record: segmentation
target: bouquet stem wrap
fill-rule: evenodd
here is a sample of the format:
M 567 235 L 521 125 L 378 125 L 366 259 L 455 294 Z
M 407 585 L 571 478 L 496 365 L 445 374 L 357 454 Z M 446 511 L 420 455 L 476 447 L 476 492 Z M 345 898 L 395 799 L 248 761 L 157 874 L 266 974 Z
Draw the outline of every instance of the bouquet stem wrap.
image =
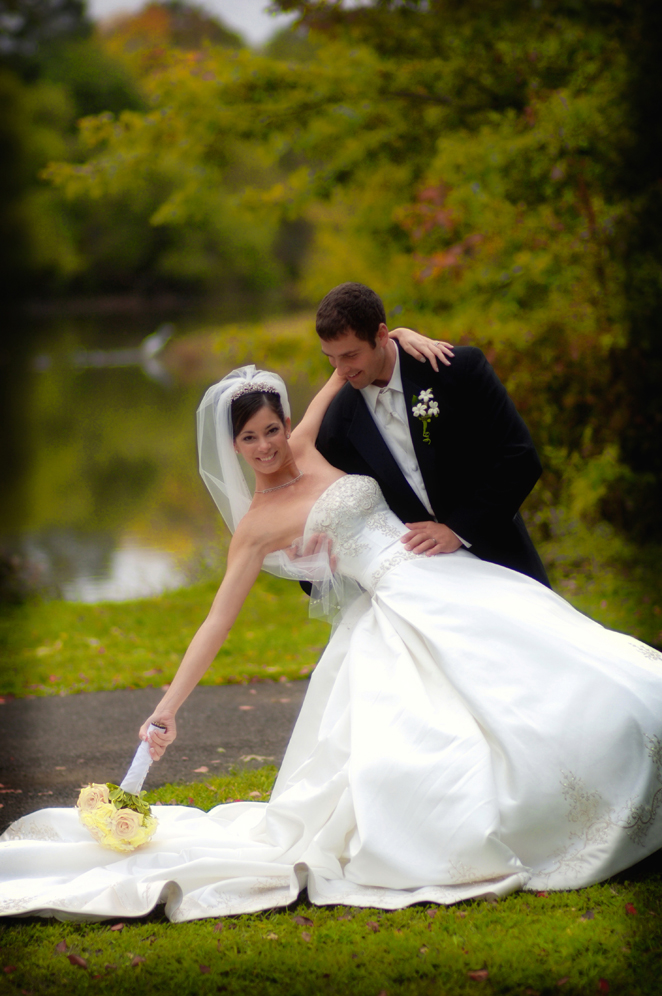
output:
M 138 795 L 140 792 L 152 762 L 152 759 L 149 752 L 150 749 L 148 741 L 142 741 L 137 749 L 132 762 L 123 780 L 119 787 L 126 793 Z M 155 730 L 164 731 L 166 727 L 151 723 L 148 729 L 148 735 Z

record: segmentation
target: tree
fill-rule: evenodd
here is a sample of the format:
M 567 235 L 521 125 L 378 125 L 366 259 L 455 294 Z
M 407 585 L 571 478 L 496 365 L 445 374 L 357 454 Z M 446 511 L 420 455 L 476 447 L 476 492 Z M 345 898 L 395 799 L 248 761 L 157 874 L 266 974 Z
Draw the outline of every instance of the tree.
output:
M 392 314 L 426 328 L 480 344 L 491 355 L 530 424 L 548 465 L 546 505 L 563 500 L 574 515 L 593 521 L 605 512 L 622 525 L 642 525 L 648 537 L 659 534 L 660 434 L 647 435 L 644 428 L 662 417 L 659 383 L 661 333 L 659 126 L 653 122 L 659 84 L 650 88 L 650 75 L 659 63 L 659 12 L 650 0 L 626 6 L 615 0 L 384 0 L 347 9 L 340 3 L 279 3 L 280 8 L 299 11 L 317 51 L 307 62 L 209 50 L 196 56 L 161 52 L 145 78 L 151 111 L 86 121 L 83 133 L 89 151 L 84 166 L 55 165 L 49 175 L 71 193 L 107 198 L 131 185 L 140 169 L 168 168 L 172 183 L 163 187 L 152 223 L 187 227 L 213 203 L 214 191 L 231 183 L 233 208 L 242 216 L 273 225 L 302 217 L 315 224 L 316 238 L 301 286 L 313 300 L 341 279 L 361 279 L 381 290 Z

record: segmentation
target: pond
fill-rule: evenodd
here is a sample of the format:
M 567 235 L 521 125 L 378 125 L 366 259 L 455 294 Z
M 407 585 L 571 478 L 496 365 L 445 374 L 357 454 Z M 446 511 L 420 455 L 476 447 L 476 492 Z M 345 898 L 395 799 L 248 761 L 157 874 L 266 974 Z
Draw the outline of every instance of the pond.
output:
M 79 601 L 119 600 L 153 595 L 209 575 L 218 576 L 228 538 L 220 517 L 198 474 L 194 414 L 205 389 L 219 374 L 187 362 L 174 371 L 165 359 L 173 343 L 187 342 L 182 336 L 204 324 L 205 316 L 195 313 L 173 321 L 163 314 L 156 316 L 58 318 L 31 324 L 28 333 L 18 323 L 12 332 L 15 345 L 4 373 L 12 409 L 5 421 L 5 463 L 13 472 L 4 494 L 0 547 L 5 561 L 15 564 L 29 585 L 55 597 Z

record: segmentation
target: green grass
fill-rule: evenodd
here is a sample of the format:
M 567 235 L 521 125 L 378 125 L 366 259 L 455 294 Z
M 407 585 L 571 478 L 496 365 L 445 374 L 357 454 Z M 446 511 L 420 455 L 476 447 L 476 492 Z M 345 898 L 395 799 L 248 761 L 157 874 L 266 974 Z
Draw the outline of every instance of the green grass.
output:
M 205 582 L 151 599 L 92 605 L 60 601 L 33 601 L 20 606 L 0 606 L 0 695 L 37 696 L 164 685 L 170 681 L 193 633 L 205 617 L 216 590 L 216 582 Z M 554 587 L 579 609 L 607 627 L 633 635 L 662 649 L 662 576 L 659 569 L 662 548 L 636 549 L 596 531 L 577 530 L 540 544 Z M 216 662 L 202 681 L 206 684 L 222 684 L 264 679 L 297 679 L 310 674 L 328 637 L 328 625 L 307 618 L 308 600 L 295 583 L 261 574 Z
M 216 583 L 202 583 L 154 598 L 116 603 L 85 604 L 60 601 L 35 601 L 23 605 L 2 607 L 0 614 L 0 695 L 44 695 L 163 685 L 170 681 L 192 636 L 208 612 L 217 587 Z M 207 684 L 239 683 L 257 679 L 302 678 L 311 672 L 328 637 L 328 624 L 307 618 L 308 600 L 297 584 L 262 573 L 242 610 L 233 631 L 202 683 Z
M 497 902 L 475 901 L 444 908 L 421 904 L 401 911 L 311 906 L 304 896 L 289 908 L 184 924 L 170 924 L 159 911 L 135 921 L 114 920 L 96 924 L 71 924 L 37 918 L 0 920 L 0 994 L 131 994 L 153 996 L 219 993 L 240 996 L 306 996 L 311 993 L 362 996 L 486 996 L 490 994 L 585 996 L 603 993 L 649 996 L 662 992 L 659 953 L 662 948 L 662 876 L 651 860 L 606 883 L 570 893 L 517 893 Z M 150 802 L 190 801 L 203 809 L 232 798 L 267 798 L 276 770 L 272 767 L 183 786 L 166 786 L 149 794 Z
M 359 996 L 485 996 L 489 994 L 585 996 L 603 993 L 652 996 L 662 992 L 659 952 L 662 948 L 662 873 L 654 858 L 606 883 L 570 893 L 515 894 L 495 904 L 474 901 L 447 908 L 417 906 L 397 912 L 309 906 L 304 896 L 291 908 L 187 924 L 169 924 L 160 911 L 112 931 L 112 924 L 68 924 L 36 918 L 0 921 L 0 994 L 30 996 L 99 993 L 151 996 L 222 993 L 231 996 L 305 996 L 318 993 Z M 215 585 L 202 584 L 149 600 L 91 606 L 62 602 L 39 602 L 2 610 L 0 629 L 5 665 L 4 692 L 43 695 L 99 689 L 136 687 L 167 682 L 212 599 Z M 329 633 L 325 624 L 306 620 L 306 600 L 295 585 L 263 575 L 207 679 L 212 684 L 260 678 L 299 678 L 311 670 Z M 597 564 L 594 550 L 575 544 L 572 551 L 556 546 L 555 582 L 584 611 L 605 623 L 656 642 L 659 615 L 652 563 L 635 567 Z M 205 808 L 237 798 L 267 799 L 277 769 L 270 767 L 180 786 L 167 785 L 148 794 L 151 804 L 183 803 Z

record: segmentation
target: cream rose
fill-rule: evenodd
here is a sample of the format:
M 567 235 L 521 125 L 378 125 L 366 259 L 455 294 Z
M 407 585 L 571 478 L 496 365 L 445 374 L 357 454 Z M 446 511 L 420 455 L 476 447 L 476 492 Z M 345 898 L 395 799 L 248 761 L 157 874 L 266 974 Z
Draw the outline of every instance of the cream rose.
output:
M 109 792 L 106 784 L 93 783 L 82 788 L 78 798 L 77 805 L 81 812 L 93 812 L 99 805 L 109 803 Z
M 125 841 L 131 840 L 139 831 L 142 825 L 142 815 L 130 809 L 123 808 L 115 811 L 112 820 L 112 832 L 117 839 Z

